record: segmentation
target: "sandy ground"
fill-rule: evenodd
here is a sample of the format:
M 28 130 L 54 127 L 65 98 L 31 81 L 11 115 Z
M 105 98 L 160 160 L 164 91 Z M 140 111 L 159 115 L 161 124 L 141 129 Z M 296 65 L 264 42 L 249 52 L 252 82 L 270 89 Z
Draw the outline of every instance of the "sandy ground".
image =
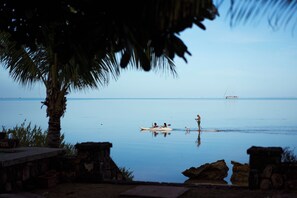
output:
M 126 192 L 127 190 L 135 188 L 139 184 L 124 184 L 94 183 L 64 183 L 51 188 L 34 190 L 33 193 L 40 195 L 47 198 L 96 198 L 100 197 L 109 198 L 120 197 L 121 193 Z M 219 197 L 231 197 L 250 198 L 248 197 L 257 198 L 297 198 L 297 191 L 284 191 L 286 190 L 278 191 L 272 191 L 250 190 L 246 188 L 237 188 L 222 186 L 198 185 L 200 186 L 182 186 L 190 189 L 188 191 L 180 196 L 181 198 L 198 197 L 204 198 Z

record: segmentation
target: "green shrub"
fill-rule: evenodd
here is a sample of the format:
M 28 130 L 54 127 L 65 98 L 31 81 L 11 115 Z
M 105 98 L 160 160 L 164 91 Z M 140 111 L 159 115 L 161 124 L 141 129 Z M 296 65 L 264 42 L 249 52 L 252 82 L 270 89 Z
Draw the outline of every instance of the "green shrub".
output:
M 37 127 L 35 124 L 33 128 L 31 125 L 31 122 L 29 122 L 26 126 L 26 120 L 19 126 L 17 125 L 11 129 L 6 129 L 6 128 L 2 126 L 2 131 L 8 133 L 6 134 L 12 133 L 13 137 L 14 138 L 19 140 L 20 142 L 19 141 L 20 146 L 29 147 L 42 147 L 46 146 L 47 140 L 47 131 L 42 131 L 41 127 Z
M 124 167 L 119 167 L 120 170 L 124 178 L 128 181 L 133 181 L 134 178 L 133 171 L 131 171 L 128 169 Z
M 47 145 L 47 135 L 48 131 L 47 130 L 43 131 L 41 127 L 37 127 L 35 124 L 32 128 L 30 121 L 27 125 L 25 119 L 24 122 L 20 124 L 22 125 L 17 125 L 11 129 L 6 129 L 3 125 L 2 127 L 2 131 L 8 134 L 12 133 L 14 138 L 19 140 L 19 145 L 25 147 L 46 147 Z M 65 149 L 66 151 L 66 155 L 75 155 L 75 150 L 74 145 L 67 143 L 65 143 L 64 138 L 64 134 L 62 134 L 60 138 L 61 139 L 61 143 L 60 147 Z
M 66 153 L 64 154 L 67 156 L 75 156 L 76 154 L 76 150 L 74 145 L 69 143 L 63 143 L 61 146 L 61 148 L 64 148 Z
M 284 149 L 283 147 L 282 162 L 297 163 L 297 157 L 294 153 L 294 149 L 290 149 L 289 147 L 285 147 Z

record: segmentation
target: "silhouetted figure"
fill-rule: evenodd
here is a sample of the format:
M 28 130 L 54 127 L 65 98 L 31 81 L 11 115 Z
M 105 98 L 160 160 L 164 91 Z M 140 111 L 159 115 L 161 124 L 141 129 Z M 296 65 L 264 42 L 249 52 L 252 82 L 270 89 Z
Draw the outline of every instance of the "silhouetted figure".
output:
M 201 122 L 201 118 L 199 114 L 198 114 L 196 119 L 195 120 L 197 121 L 198 125 L 198 130 L 200 134 L 201 129 L 201 125 L 200 127 Z
M 153 126 L 153 128 L 157 128 L 158 127 L 157 123 L 154 123 Z
M 163 127 L 167 127 L 167 125 L 168 124 L 164 123 Z

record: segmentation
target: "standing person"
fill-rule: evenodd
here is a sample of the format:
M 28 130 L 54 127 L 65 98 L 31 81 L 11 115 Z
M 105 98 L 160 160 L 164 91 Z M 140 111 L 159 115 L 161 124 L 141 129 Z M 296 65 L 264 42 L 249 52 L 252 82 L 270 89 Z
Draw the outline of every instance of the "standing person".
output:
M 201 118 L 199 114 L 198 114 L 196 119 L 194 120 L 196 120 L 198 124 L 198 128 L 199 132 L 201 131 L 201 127 L 200 126 L 201 122 Z

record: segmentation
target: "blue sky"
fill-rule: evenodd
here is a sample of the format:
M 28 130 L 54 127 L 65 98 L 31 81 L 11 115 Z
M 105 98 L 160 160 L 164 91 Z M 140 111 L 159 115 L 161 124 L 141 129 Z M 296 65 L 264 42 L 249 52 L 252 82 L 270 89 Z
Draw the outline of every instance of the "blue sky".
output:
M 169 97 L 204 98 L 212 97 L 221 98 L 227 95 L 237 95 L 242 98 L 245 97 L 297 97 L 297 31 L 293 34 L 290 28 L 273 31 L 264 18 L 259 25 L 251 24 L 242 25 L 231 28 L 224 12 L 222 15 L 213 21 L 205 21 L 206 32 L 196 27 L 183 31 L 180 36 L 187 46 L 193 56 L 186 56 L 188 63 L 177 57 L 174 60 L 177 67 L 178 77 L 174 77 L 167 72 L 148 72 L 132 70 L 130 69 L 123 71 L 121 75 L 117 81 L 111 80 L 108 86 L 93 90 L 88 89 L 80 92 L 76 91 L 72 92 L 69 97 L 105 98 L 116 97 Z M 45 90 L 43 84 L 37 84 L 30 87 L 23 87 L 12 80 L 9 76 L 7 71 L 0 67 L 0 97 L 45 97 Z

